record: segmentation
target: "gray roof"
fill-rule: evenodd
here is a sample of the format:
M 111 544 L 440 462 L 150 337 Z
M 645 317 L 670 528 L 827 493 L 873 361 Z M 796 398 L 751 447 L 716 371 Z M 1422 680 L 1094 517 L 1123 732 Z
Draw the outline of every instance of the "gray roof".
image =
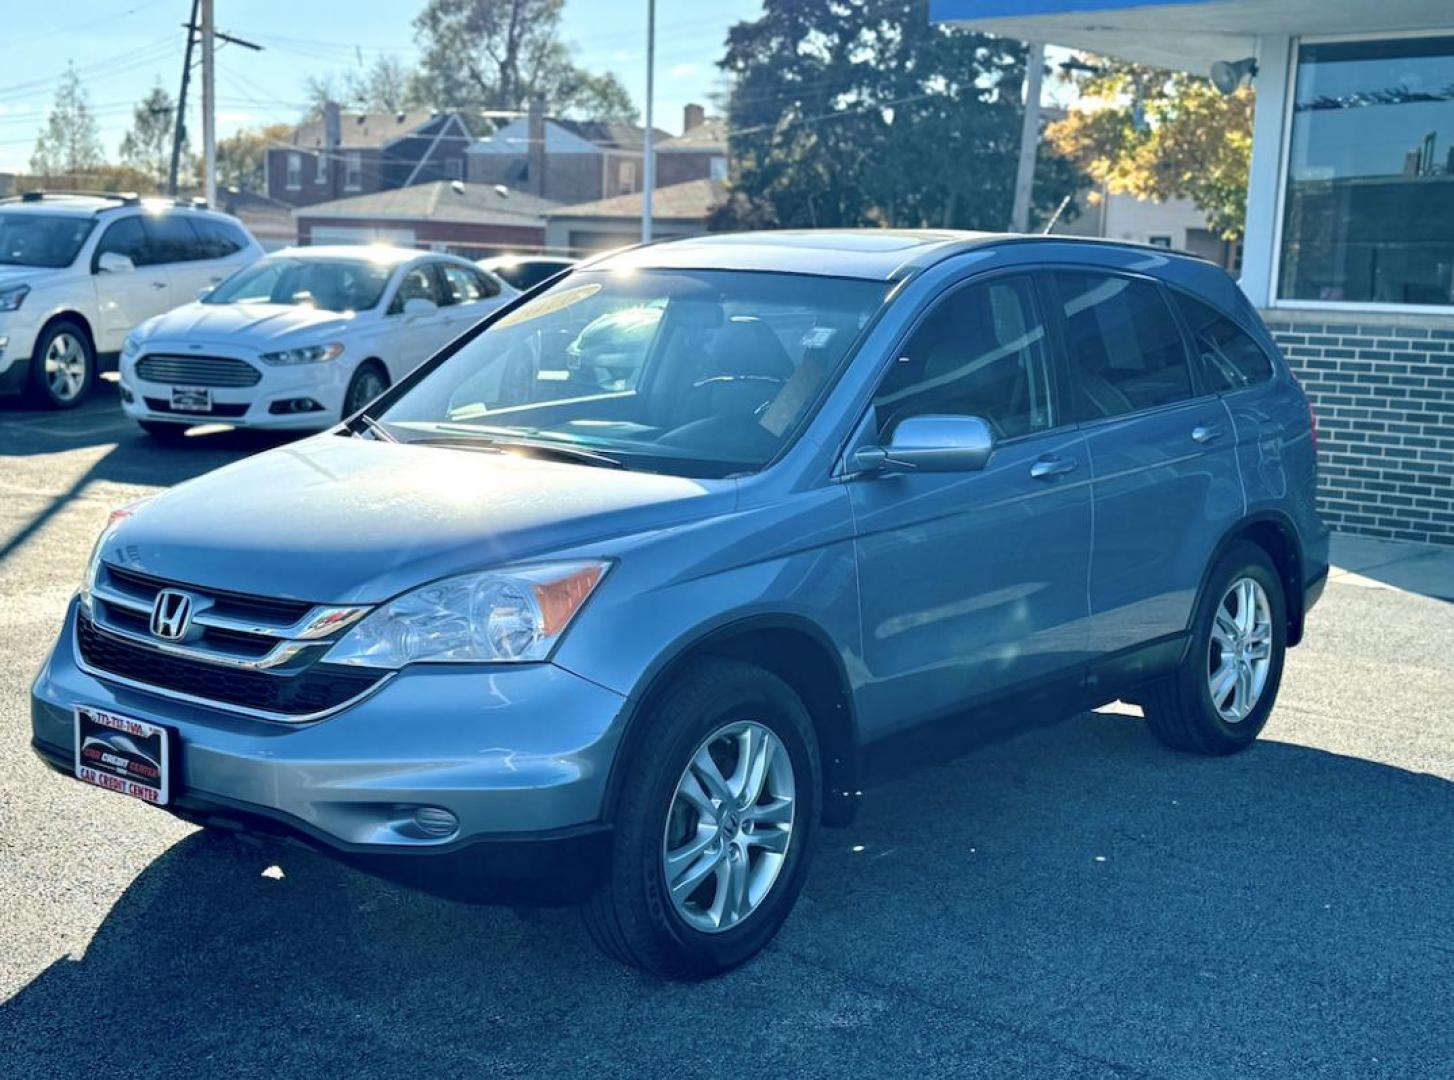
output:
M 725 186 L 722 182 L 703 178 L 654 189 L 652 201 L 653 216 L 661 219 L 690 220 L 704 219 L 713 207 L 721 203 L 725 196 Z M 549 212 L 549 217 L 594 218 L 639 218 L 642 214 L 644 199 L 641 191 L 583 203 L 557 207 Z
M 414 110 L 395 113 L 371 113 L 341 112 L 340 117 L 340 149 L 361 149 L 380 148 L 425 126 L 432 120 L 440 118 L 440 114 L 429 110 Z M 326 131 L 322 117 L 306 122 L 293 130 L 285 142 L 301 149 L 314 149 L 326 146 Z
M 486 184 L 468 184 L 456 181 L 436 181 L 402 188 L 364 194 L 298 208 L 294 213 L 295 218 L 369 218 L 379 220 L 421 220 L 456 223 L 542 226 L 546 213 L 561 204 L 531 194 Z
M 683 134 L 658 145 L 657 149 L 659 153 L 699 153 L 720 152 L 725 153 L 728 141 L 728 131 L 725 117 L 708 117 L 701 123 L 683 132 Z

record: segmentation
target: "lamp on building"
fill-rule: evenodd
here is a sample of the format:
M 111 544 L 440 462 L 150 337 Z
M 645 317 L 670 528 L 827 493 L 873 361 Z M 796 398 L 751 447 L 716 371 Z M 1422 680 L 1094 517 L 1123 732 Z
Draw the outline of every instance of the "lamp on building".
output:
M 1237 61 L 1217 61 L 1212 64 L 1210 70 L 1210 79 L 1214 87 L 1224 95 L 1231 95 L 1241 86 L 1255 77 L 1259 69 L 1255 58 L 1248 57 Z

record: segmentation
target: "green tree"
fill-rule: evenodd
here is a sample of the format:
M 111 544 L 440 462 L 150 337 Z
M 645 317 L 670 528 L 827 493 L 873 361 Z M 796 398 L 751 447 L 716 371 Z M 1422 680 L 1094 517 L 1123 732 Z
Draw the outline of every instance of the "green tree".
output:
M 101 166 L 104 161 L 96 120 L 90 110 L 85 91 L 73 64 L 69 63 L 60 78 L 54 102 L 46 124 L 39 133 L 31 159 L 31 171 L 42 176 L 74 175 Z
M 135 107 L 132 126 L 123 138 L 119 148 L 122 163 L 149 177 L 157 184 L 164 182 L 168 176 L 175 121 L 175 103 L 168 92 L 158 82 Z
M 430 0 L 413 22 L 422 56 L 413 91 L 422 100 L 442 109 L 524 111 L 532 95 L 544 95 L 553 111 L 587 119 L 633 121 L 637 115 L 627 90 L 614 75 L 587 73 L 575 65 L 570 49 L 558 37 L 564 0 Z
M 217 173 L 219 186 L 257 193 L 265 192 L 267 187 L 266 166 L 266 151 L 270 146 L 281 145 L 291 135 L 292 129 L 288 124 L 275 124 L 260 128 L 239 130 L 229 137 L 219 140 L 217 146 Z
M 762 17 L 732 26 L 721 66 L 733 79 L 727 110 L 733 171 L 728 201 L 714 214 L 713 227 L 892 226 L 1004 229 L 1010 217 L 1023 109 L 1021 99 L 1026 50 L 1017 42 L 930 23 L 923 0 L 766 0 Z M 1064 157 L 1041 153 L 1033 207 L 1041 221 L 1085 180 Z
M 1157 201 L 1187 197 L 1205 214 L 1209 227 L 1226 239 L 1236 239 L 1243 231 L 1251 148 L 1251 134 L 1254 97 L 1250 87 L 1225 96 L 1203 78 L 1114 61 L 1103 61 L 1081 85 L 1082 106 L 1046 129 L 1047 143 L 1109 189 Z

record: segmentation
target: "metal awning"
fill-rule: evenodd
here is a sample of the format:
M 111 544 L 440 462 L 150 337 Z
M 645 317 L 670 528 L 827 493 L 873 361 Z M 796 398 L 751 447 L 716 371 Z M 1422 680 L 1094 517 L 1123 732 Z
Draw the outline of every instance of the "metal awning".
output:
M 1205 74 L 1212 62 L 1256 55 L 1259 36 L 1373 35 L 1416 30 L 1448 30 L 1454 34 L 1454 0 L 930 0 L 930 19 L 1020 39 L 1085 50 L 1132 61 Z

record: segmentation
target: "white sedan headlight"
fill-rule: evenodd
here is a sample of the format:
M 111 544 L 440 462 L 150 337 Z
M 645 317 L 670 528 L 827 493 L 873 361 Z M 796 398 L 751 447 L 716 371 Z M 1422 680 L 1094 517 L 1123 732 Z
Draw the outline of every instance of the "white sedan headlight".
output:
M 12 312 L 18 310 L 30 291 L 30 286 L 21 284 L 0 290 L 0 312 Z
M 607 571 L 608 562 L 591 560 L 522 566 L 452 577 L 412 590 L 379 607 L 345 635 L 326 655 L 325 662 L 392 669 L 419 662 L 494 663 L 543 661 Z
M 334 360 L 344 352 L 344 345 L 338 342 L 287 349 L 260 354 L 260 359 L 269 365 L 282 366 L 324 362 Z
M 121 355 L 128 359 L 133 357 L 140 351 L 140 345 L 134 332 L 127 334 L 123 342 L 121 350 Z

